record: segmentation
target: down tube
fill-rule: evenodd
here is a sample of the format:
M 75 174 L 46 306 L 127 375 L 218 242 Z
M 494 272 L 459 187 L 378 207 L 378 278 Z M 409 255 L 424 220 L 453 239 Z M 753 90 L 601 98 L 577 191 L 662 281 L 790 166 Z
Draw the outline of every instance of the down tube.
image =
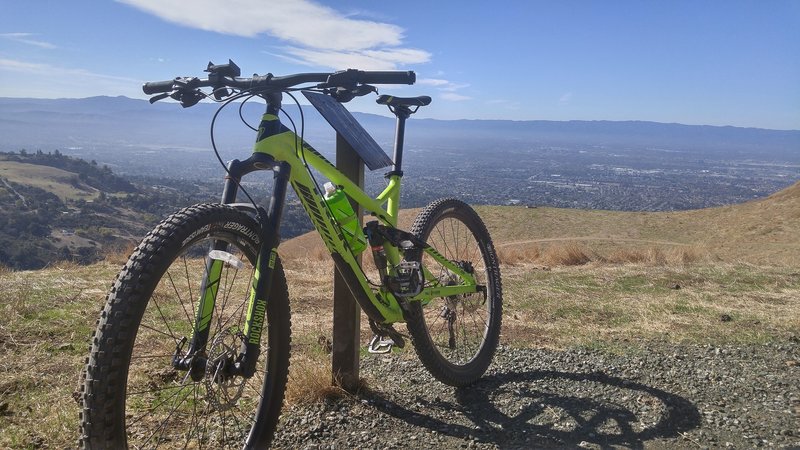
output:
M 354 297 L 367 315 L 380 323 L 391 323 L 403 321 L 402 313 L 399 306 L 393 297 L 374 292 L 369 284 L 363 271 L 354 256 L 337 226 L 333 223 L 327 210 L 327 206 L 322 198 L 313 186 L 313 182 L 306 171 L 300 174 L 293 172 L 292 185 L 299 197 L 303 206 L 332 256 L 339 272 L 345 281 Z

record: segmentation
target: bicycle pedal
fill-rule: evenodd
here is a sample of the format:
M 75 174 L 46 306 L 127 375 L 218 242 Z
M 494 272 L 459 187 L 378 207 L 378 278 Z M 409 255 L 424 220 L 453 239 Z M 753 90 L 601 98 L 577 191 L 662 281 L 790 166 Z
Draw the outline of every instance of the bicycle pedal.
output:
M 368 352 L 372 354 L 385 354 L 390 352 L 395 344 L 394 340 L 388 337 L 384 337 L 376 334 L 372 338 L 369 344 L 368 348 Z

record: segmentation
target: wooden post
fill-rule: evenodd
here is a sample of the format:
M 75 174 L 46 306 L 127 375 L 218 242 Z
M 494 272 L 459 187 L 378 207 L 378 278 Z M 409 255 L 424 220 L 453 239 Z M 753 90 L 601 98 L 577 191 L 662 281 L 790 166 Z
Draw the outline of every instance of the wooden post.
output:
M 360 308 L 339 272 L 334 270 L 333 305 L 332 371 L 334 384 L 339 382 L 344 389 L 351 392 L 356 390 L 359 385 L 360 314 Z M 358 155 L 345 139 L 337 132 L 336 147 L 336 167 L 360 187 L 364 188 L 364 164 Z M 363 227 L 362 210 L 359 205 L 351 201 L 359 221 L 359 225 Z

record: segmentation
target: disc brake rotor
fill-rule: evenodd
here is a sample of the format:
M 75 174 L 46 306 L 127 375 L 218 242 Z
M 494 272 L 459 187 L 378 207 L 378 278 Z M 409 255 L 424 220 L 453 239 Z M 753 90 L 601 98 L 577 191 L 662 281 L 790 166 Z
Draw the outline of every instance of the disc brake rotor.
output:
M 204 380 L 207 393 L 207 401 L 218 411 L 225 411 L 234 407 L 242 394 L 247 380 L 243 377 L 230 374 L 230 368 L 233 364 L 237 353 L 244 339 L 244 335 L 235 328 L 230 328 L 219 333 L 214 339 L 209 346 L 206 370 Z

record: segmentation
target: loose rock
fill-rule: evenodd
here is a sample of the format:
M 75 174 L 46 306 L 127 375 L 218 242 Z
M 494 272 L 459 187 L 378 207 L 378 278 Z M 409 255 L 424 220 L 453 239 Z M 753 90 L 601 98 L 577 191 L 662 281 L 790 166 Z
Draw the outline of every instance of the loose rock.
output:
M 800 433 L 796 432 L 800 403 L 800 372 L 795 365 L 800 349 L 798 339 L 776 344 L 741 346 L 695 346 L 653 342 L 643 343 L 634 351 L 622 355 L 593 349 L 562 350 L 500 348 L 489 371 L 477 384 L 458 390 L 435 381 L 410 352 L 390 358 L 368 357 L 361 360 L 361 372 L 371 389 L 356 396 L 285 409 L 273 445 L 277 448 L 565 448 L 648 447 L 648 443 L 657 448 L 683 448 L 687 446 L 749 448 L 756 446 L 787 448 L 800 446 Z

